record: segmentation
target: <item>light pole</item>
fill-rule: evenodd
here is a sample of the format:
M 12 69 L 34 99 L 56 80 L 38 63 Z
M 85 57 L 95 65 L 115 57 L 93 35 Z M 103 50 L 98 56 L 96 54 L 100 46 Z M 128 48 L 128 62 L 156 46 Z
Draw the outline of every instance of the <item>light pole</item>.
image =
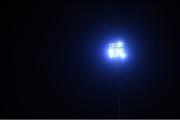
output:
M 120 108 L 120 85 L 119 72 L 120 74 L 119 69 L 120 69 L 119 67 L 120 63 L 122 63 L 126 57 L 126 54 L 124 48 L 124 42 L 120 40 L 110 43 L 109 44 L 108 50 L 108 54 L 110 58 L 110 59 L 115 60 L 114 63 L 115 61 L 116 69 L 116 73 L 117 87 L 118 99 L 117 97 L 118 101 L 118 117 L 122 117 L 122 114 L 119 113 L 121 113 Z

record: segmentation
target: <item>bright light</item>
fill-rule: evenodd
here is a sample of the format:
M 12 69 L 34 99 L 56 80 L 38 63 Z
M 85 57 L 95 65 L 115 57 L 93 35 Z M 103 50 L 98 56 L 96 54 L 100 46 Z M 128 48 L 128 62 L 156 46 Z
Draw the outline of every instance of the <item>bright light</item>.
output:
M 120 56 L 120 57 L 125 58 L 126 56 L 126 54 L 125 53 L 121 53 Z
M 124 43 L 122 41 L 118 41 L 114 43 L 110 43 L 109 46 L 108 53 L 110 58 L 125 58 L 126 56 L 125 52 L 124 51 Z
M 113 56 L 114 51 L 113 50 L 111 47 L 108 52 L 110 57 L 112 58 Z

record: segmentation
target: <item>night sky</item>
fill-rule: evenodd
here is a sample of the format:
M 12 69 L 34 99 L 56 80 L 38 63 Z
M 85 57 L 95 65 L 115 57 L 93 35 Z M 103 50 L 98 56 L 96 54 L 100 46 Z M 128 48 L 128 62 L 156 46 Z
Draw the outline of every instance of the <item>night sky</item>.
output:
M 2 58 L 1 67 L 3 70 L 0 81 L 0 118 L 180 118 L 180 112 L 178 80 L 175 76 L 173 50 L 174 29 L 173 14 L 176 7 L 176 3 L 171 2 L 131 1 L 110 1 L 106 0 L 102 1 L 48 1 L 9 1 L 4 5 L 2 18 L 3 20 L 3 34 L 5 46 L 2 46 Z M 114 61 L 107 56 L 107 46 L 109 42 L 123 38 L 128 56 L 122 61 Z

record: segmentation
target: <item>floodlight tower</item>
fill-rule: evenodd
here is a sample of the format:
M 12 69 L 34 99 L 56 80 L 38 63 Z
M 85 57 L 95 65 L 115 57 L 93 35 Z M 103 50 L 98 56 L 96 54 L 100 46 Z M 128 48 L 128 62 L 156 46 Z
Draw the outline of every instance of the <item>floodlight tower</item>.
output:
M 120 40 L 110 43 L 109 44 L 108 50 L 108 54 L 110 58 L 111 59 L 116 60 L 112 62 L 115 62 L 116 68 L 116 78 L 117 82 L 116 80 L 117 85 L 117 89 L 118 91 L 117 90 L 118 96 L 118 117 L 122 118 L 122 114 L 120 110 L 120 106 L 121 108 L 120 103 L 120 81 L 119 77 L 120 71 L 119 72 L 120 68 L 120 65 L 124 60 L 126 58 L 126 54 L 124 48 L 124 42 Z

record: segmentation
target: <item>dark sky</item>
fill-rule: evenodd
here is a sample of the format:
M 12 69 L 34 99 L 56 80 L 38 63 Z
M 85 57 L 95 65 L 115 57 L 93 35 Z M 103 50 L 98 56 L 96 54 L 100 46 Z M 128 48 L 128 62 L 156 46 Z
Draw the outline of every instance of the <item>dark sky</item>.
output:
M 2 18 L 3 18 L 3 25 L 5 46 L 2 47 L 5 52 L 2 57 L 4 61 L 1 64 L 3 71 L 2 78 L 0 81 L 0 118 L 176 118 L 180 117 L 177 79 L 175 77 L 173 50 L 173 38 L 174 28 L 173 15 L 176 8 L 176 3 L 143 1 L 121 1 L 117 2 L 105 0 L 106 1 L 64 1 L 38 1 L 24 2 L 10 1 L 4 6 Z M 109 41 L 113 40 L 120 38 L 124 40 L 128 56 L 124 61 L 118 63 L 109 59 L 106 55 L 106 48 Z

